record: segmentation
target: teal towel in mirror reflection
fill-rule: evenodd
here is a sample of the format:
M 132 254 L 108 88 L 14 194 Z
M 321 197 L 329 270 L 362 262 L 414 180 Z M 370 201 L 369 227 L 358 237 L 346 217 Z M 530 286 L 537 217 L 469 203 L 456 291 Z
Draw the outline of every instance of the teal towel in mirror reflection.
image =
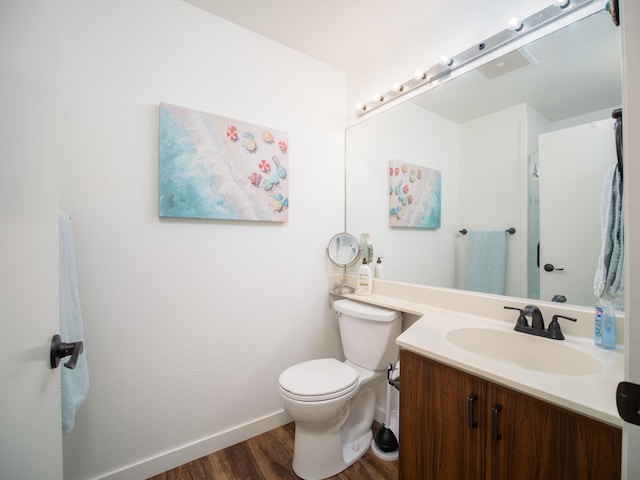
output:
M 498 230 L 470 230 L 467 235 L 467 290 L 501 295 L 505 293 L 507 258 L 507 247 L 505 229 Z

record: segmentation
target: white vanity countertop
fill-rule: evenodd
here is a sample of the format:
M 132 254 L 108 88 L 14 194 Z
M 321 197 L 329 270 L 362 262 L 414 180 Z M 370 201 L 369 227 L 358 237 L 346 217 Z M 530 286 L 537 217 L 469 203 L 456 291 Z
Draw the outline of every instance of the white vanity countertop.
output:
M 624 356 L 619 345 L 617 351 L 608 351 L 595 347 L 592 339 L 565 333 L 566 340 L 562 341 L 541 338 L 523 333 L 516 333 L 531 339 L 532 348 L 539 346 L 541 341 L 558 343 L 589 355 L 597 360 L 603 366 L 595 374 L 571 375 L 540 372 L 470 352 L 448 341 L 447 334 L 453 330 L 463 328 L 477 328 L 501 330 L 505 332 L 512 332 L 518 312 L 513 312 L 513 322 L 508 322 L 408 301 L 375 294 L 371 296 L 343 295 L 352 299 L 421 316 L 396 339 L 396 343 L 402 348 L 451 366 L 504 386 L 617 427 L 622 427 L 623 422 L 617 412 L 615 396 L 618 383 L 623 380 Z M 545 326 L 552 318 L 545 318 Z

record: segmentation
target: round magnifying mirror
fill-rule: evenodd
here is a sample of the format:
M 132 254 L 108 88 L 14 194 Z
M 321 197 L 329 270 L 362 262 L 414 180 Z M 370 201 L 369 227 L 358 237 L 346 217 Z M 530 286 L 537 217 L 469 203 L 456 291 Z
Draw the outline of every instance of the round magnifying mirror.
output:
M 333 236 L 328 245 L 327 252 L 330 259 L 337 266 L 347 267 L 356 263 L 360 255 L 360 246 L 356 237 L 346 232 L 342 232 Z

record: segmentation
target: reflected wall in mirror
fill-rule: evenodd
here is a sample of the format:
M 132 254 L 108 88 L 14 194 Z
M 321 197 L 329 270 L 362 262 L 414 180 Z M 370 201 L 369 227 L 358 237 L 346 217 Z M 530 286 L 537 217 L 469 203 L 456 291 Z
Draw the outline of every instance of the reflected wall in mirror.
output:
M 516 235 L 507 235 L 506 295 L 551 301 L 554 295 L 564 295 L 570 304 L 589 306 L 594 305 L 593 281 L 600 245 L 600 199 L 605 173 L 616 160 L 612 110 L 621 106 L 620 33 L 604 10 L 577 21 L 347 129 L 346 168 L 346 230 L 356 233 L 367 232 L 376 240 L 376 254 L 385 258 L 385 279 L 453 288 L 466 288 L 466 254 L 468 237 L 457 233 L 462 229 L 472 230 L 516 228 Z M 389 227 L 388 217 L 388 163 L 391 159 L 423 165 L 442 171 L 441 209 L 441 228 L 422 230 Z M 547 273 L 541 266 L 553 264 L 557 269 Z

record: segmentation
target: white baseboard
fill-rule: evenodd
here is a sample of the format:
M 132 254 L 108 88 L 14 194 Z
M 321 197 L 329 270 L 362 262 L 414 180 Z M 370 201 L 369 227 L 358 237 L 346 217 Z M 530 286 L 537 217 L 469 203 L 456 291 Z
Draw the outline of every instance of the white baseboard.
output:
M 99 477 L 98 480 L 144 480 L 194 460 L 225 448 L 291 422 L 290 417 L 282 410 L 281 410 L 252 421 L 216 434 L 153 457 L 141 461 Z M 375 420 L 383 424 L 386 416 L 385 409 L 379 404 L 375 410 Z
M 375 412 L 374 419 L 381 424 L 385 423 L 386 419 L 386 409 L 382 406 L 378 405 L 376 408 Z
M 255 420 L 183 446 L 110 473 L 100 477 L 100 480 L 127 480 L 138 479 L 143 480 L 194 460 L 266 432 L 270 430 L 289 423 L 291 420 L 284 411 L 281 410 Z

